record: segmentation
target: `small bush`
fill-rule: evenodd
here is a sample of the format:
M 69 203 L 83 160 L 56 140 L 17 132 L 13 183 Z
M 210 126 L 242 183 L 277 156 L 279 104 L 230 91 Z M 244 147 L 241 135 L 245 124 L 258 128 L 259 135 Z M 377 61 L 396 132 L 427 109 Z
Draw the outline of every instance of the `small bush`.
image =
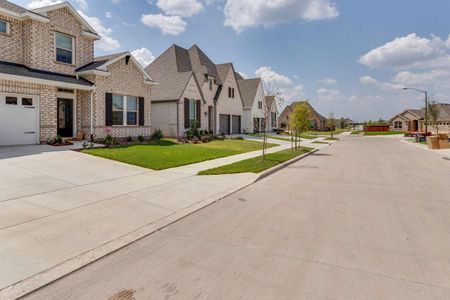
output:
M 127 142 L 132 142 L 133 141 L 133 137 L 129 136 L 126 138 Z
M 143 143 L 145 140 L 145 138 L 141 135 L 140 134 L 137 138 L 140 143 Z
M 59 135 L 57 135 L 54 140 L 55 140 L 55 143 L 58 144 L 62 144 L 63 140 L 61 136 Z
M 194 136 L 191 141 L 193 141 L 191 142 L 195 144 L 199 143 L 200 139 L 196 136 Z
M 198 139 L 200 139 L 201 136 L 199 130 L 198 131 L 199 126 L 198 122 L 194 121 L 191 125 L 191 127 L 185 132 L 187 140 L 193 140 L 194 136 L 195 137 Z
M 113 144 L 113 140 L 114 138 L 109 134 L 107 134 L 104 139 L 103 142 L 106 145 L 111 145 Z
M 152 132 L 150 139 L 151 137 L 151 140 L 155 141 L 159 141 L 164 138 L 162 130 L 158 129 L 155 129 L 153 133 Z
M 210 136 L 206 135 L 202 136 L 201 139 L 202 143 L 206 143 L 210 142 L 211 139 Z

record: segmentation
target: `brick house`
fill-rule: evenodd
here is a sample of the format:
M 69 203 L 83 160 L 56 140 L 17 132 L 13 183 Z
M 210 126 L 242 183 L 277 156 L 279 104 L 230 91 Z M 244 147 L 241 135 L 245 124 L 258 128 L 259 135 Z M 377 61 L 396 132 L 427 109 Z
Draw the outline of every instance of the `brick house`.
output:
M 290 131 L 290 121 L 289 117 L 294 110 L 295 106 L 299 104 L 306 104 L 309 108 L 311 113 L 310 128 L 312 130 L 324 131 L 327 130 L 327 119 L 317 112 L 308 101 L 298 101 L 286 106 L 282 113 L 280 115 L 278 119 L 279 128 L 285 130 Z
M 186 130 L 195 122 L 199 125 L 201 130 L 208 130 L 218 133 L 241 133 L 241 121 L 243 113 L 243 106 L 234 71 L 232 64 L 216 65 L 196 44 L 188 49 L 176 45 L 172 45 L 151 63 L 145 69 L 150 76 L 159 82 L 152 90 L 152 127 L 161 129 L 166 136 L 179 137 L 184 136 Z
M 390 121 L 390 130 L 395 131 L 410 132 L 414 133 L 416 132 L 425 133 L 425 109 L 408 109 L 403 112 L 393 117 Z M 437 103 L 439 111 L 439 118 L 437 122 L 438 129 L 440 133 L 450 133 L 450 103 Z M 430 119 L 428 122 L 428 132 L 436 133 L 436 126 Z
M 33 10 L 28 10 L 5 0 L 0 0 L 0 145 L 32 144 L 41 142 L 59 135 L 63 137 L 73 137 L 82 131 L 86 137 L 103 138 L 107 130 L 115 137 L 142 136 L 150 135 L 150 97 L 153 81 L 129 52 L 94 58 L 94 41 L 101 38 L 96 32 L 77 12 L 68 2 L 53 5 Z

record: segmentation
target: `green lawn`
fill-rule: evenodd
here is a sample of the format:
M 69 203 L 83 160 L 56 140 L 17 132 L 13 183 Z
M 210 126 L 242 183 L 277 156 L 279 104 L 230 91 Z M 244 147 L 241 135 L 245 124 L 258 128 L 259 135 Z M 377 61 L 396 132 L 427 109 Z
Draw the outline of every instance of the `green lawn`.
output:
M 303 147 L 299 150 L 294 151 L 289 149 L 269 154 L 266 155 L 266 159 L 262 161 L 262 156 L 257 157 L 241 161 L 231 164 L 203 171 L 197 175 L 214 175 L 225 174 L 244 173 L 249 172 L 254 173 L 258 173 L 303 154 L 308 152 L 312 150 L 312 148 Z
M 354 135 L 355 135 L 363 133 L 363 131 L 361 130 L 355 130 L 357 131 L 352 131 L 351 134 Z
M 331 131 L 309 131 L 305 133 L 311 135 L 329 136 L 331 135 Z M 341 129 L 337 129 L 332 132 L 335 135 L 345 132 L 346 130 Z
M 334 141 L 338 140 L 338 138 L 334 138 L 333 136 L 333 138 L 329 137 L 330 138 L 323 139 L 329 141 Z
M 319 137 L 316 135 L 305 134 L 301 134 L 300 137 L 300 138 L 307 139 L 315 139 Z M 290 135 L 287 133 L 285 132 L 280 134 L 283 135 L 289 138 L 290 138 Z
M 135 145 L 123 147 L 90 149 L 82 150 L 82 152 L 92 155 L 155 170 L 160 170 L 204 161 L 263 149 L 261 142 L 241 140 L 231 140 L 227 139 L 222 141 L 218 140 L 203 144 L 178 144 L 170 140 L 163 140 L 157 143 L 151 144 Z M 278 146 L 275 144 L 268 144 L 268 148 Z
M 328 144 L 330 143 L 319 141 L 316 141 L 312 142 L 312 144 Z
M 371 132 L 369 131 L 364 133 L 365 136 L 376 136 L 393 135 L 403 135 L 404 133 L 405 132 L 393 131 L 379 131 Z

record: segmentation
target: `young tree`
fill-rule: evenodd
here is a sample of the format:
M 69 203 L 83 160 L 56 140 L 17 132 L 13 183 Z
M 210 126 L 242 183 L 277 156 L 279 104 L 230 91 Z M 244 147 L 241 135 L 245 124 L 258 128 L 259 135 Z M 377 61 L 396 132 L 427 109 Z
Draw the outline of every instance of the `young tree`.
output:
M 273 97 L 273 103 L 270 103 L 264 99 L 263 104 L 263 119 L 264 123 L 263 130 L 263 148 L 262 150 L 263 154 L 262 156 L 265 161 L 266 156 L 268 140 L 267 142 L 267 131 L 268 125 L 271 119 L 271 113 L 273 112 L 272 105 L 277 106 L 281 106 L 284 101 L 282 97 L 278 87 L 274 80 L 270 78 L 266 78 L 263 82 L 263 86 L 264 92 L 267 97 Z
M 333 132 L 335 128 L 335 121 L 336 123 L 333 112 L 330 112 L 329 116 L 327 120 L 327 126 L 330 130 L 331 138 L 333 138 Z
M 295 105 L 294 110 L 290 118 L 290 124 L 292 133 L 293 143 L 293 150 L 298 150 L 300 146 L 300 135 L 308 130 L 310 127 L 311 112 L 309 108 L 305 103 Z
M 439 134 L 439 125 L 440 111 L 439 105 L 435 102 L 437 101 L 433 101 L 428 104 L 428 116 L 432 126 L 433 127 L 435 128 L 436 134 Z

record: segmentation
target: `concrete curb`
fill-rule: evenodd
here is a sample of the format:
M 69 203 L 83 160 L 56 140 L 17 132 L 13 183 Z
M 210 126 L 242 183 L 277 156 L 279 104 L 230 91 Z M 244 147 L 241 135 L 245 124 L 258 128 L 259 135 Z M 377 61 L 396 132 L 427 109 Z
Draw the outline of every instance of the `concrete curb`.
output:
M 17 299 L 33 292 L 75 271 L 117 251 L 136 242 L 173 223 L 185 218 L 190 215 L 222 199 L 235 193 L 252 184 L 269 176 L 302 159 L 319 151 L 321 149 L 314 149 L 314 150 L 294 158 L 261 173 L 255 177 L 236 186 L 233 190 L 220 193 L 202 200 L 190 206 L 161 219 L 143 226 L 133 231 L 114 240 L 108 242 L 96 248 L 79 255 L 51 268 L 36 274 L 10 286 L 0 290 L 0 300 Z
M 261 180 L 279 171 L 296 162 L 301 160 L 306 157 L 311 155 L 319 151 L 321 149 L 315 149 L 311 151 L 296 157 L 292 159 L 273 167 L 267 170 L 262 172 L 255 181 L 256 182 Z

